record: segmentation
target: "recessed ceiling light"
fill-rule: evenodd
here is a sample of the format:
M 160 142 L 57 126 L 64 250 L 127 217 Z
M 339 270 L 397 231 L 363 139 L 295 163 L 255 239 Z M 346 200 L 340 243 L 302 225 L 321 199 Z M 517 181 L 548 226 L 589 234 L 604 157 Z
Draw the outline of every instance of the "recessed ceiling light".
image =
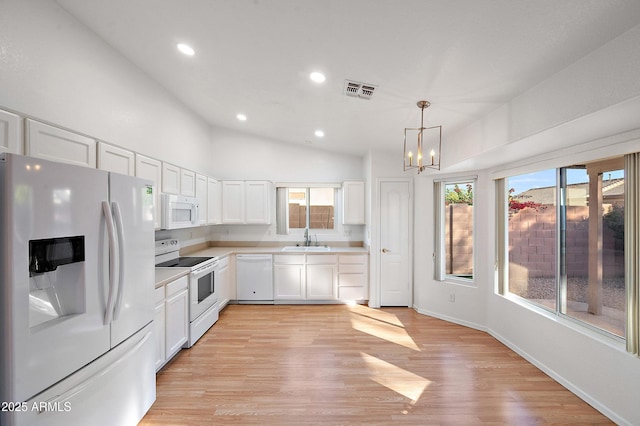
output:
M 312 72 L 309 77 L 310 77 L 311 80 L 317 83 L 321 83 L 325 81 L 326 79 L 325 75 L 319 72 Z
M 181 43 L 180 42 L 177 46 L 178 50 L 182 52 L 184 54 L 189 56 L 193 56 L 195 53 L 194 49 L 188 45 Z
M 245 121 L 247 120 L 247 116 L 245 114 L 239 113 L 240 114 L 236 114 L 238 115 L 236 116 L 239 121 Z
M 321 138 L 325 136 L 324 132 L 321 130 L 316 130 L 314 133 L 316 137 L 317 137 Z

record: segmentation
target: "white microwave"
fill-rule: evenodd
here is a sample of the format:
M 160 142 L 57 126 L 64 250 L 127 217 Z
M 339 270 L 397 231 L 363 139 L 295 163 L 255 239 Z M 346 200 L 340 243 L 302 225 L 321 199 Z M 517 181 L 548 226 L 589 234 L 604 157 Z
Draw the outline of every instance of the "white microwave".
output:
M 199 205 L 195 197 L 182 196 L 170 194 L 162 194 L 162 229 L 177 229 L 198 226 Z

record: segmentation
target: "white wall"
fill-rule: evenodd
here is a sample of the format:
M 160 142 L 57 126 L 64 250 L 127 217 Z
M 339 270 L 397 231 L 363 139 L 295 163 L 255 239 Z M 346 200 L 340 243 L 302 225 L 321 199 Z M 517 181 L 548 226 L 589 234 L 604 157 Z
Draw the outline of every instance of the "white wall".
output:
M 338 182 L 364 179 L 362 158 L 354 156 L 331 153 L 315 145 L 307 147 L 282 143 L 225 129 L 213 128 L 64 10 L 51 0 L 2 0 L 0 4 L 0 108 L 12 111 L 63 127 L 116 145 L 214 177 L 229 179 L 311 182 Z M 274 227 L 211 227 L 158 233 L 157 238 L 178 237 L 186 244 L 195 244 L 211 238 L 254 241 L 277 240 Z M 335 240 L 363 240 L 364 227 L 358 225 L 347 237 L 342 226 Z
M 0 6 L 0 107 L 28 115 L 166 161 L 209 174 L 215 172 L 210 163 L 211 143 L 210 126 L 113 49 L 51 0 L 2 0 Z
M 475 286 L 433 281 L 433 174 L 416 178 L 415 234 L 420 240 L 415 249 L 416 305 L 418 311 L 487 331 L 523 356 L 619 424 L 640 424 L 640 411 L 637 406 L 640 395 L 640 359 L 626 353 L 621 343 L 542 311 L 495 294 L 495 196 L 493 179 L 511 174 L 516 170 L 536 170 L 640 150 L 640 53 L 640 26 L 631 30 L 513 100 L 506 105 L 443 141 L 443 162 L 447 167 L 437 177 L 478 175 L 474 209 L 476 216 L 476 251 Z M 455 294 L 455 302 L 449 302 L 449 294 Z
M 341 182 L 347 180 L 363 180 L 364 176 L 362 161 L 361 157 L 322 150 L 321 142 L 306 146 L 285 143 L 216 127 L 212 132 L 213 150 L 211 162 L 216 172 L 215 177 L 222 179 L 269 180 L 276 182 L 325 183 L 332 182 Z

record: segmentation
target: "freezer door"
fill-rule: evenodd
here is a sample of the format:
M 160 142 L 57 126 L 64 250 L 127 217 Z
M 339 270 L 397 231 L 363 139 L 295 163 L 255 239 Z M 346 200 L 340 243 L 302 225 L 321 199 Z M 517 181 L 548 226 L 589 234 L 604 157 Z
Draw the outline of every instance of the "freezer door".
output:
M 106 271 L 104 267 L 106 256 L 104 224 L 101 202 L 108 197 L 108 176 L 106 172 L 27 157 L 7 155 L 0 169 L 1 180 L 0 223 L 0 309 L 2 326 L 0 348 L 0 401 L 25 401 L 92 361 L 110 348 L 110 331 L 103 321 L 105 311 Z
M 140 178 L 111 173 L 109 177 L 110 187 L 110 200 L 117 232 L 117 275 L 115 281 L 117 288 L 111 331 L 111 346 L 114 347 L 153 320 L 154 312 L 153 293 L 155 286 L 154 247 L 154 212 L 152 183 Z
M 155 347 L 152 323 L 119 346 L 63 381 L 26 402 L 23 406 L 26 410 L 22 412 L 6 413 L 6 424 L 13 426 L 57 426 L 80 425 L 102 426 L 123 425 L 136 425 L 143 417 L 155 400 L 156 396 L 154 359 L 155 359 Z

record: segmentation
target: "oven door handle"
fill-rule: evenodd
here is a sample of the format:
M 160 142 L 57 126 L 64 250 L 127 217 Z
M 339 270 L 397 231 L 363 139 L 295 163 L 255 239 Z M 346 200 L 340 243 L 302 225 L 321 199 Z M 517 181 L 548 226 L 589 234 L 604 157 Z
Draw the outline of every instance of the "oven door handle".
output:
M 200 276 L 205 275 L 211 272 L 214 272 L 216 268 L 218 262 L 216 261 L 212 263 L 198 269 L 194 270 L 190 273 L 194 276 Z

